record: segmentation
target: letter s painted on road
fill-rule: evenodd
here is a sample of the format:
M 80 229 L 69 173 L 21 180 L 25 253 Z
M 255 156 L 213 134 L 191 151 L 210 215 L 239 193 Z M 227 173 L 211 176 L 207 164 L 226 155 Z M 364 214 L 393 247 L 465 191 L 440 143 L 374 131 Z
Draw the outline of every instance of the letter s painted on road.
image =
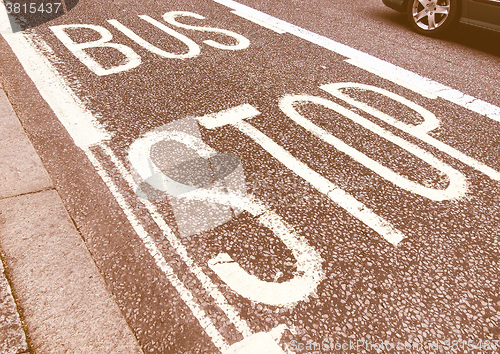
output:
M 187 25 L 179 22 L 177 22 L 177 17 L 183 16 L 186 17 L 192 17 L 198 19 L 206 19 L 203 16 L 195 13 L 183 11 L 174 11 L 170 12 L 167 12 L 163 17 L 166 22 L 181 28 L 206 32 L 220 33 L 233 38 L 238 42 L 234 45 L 229 45 L 223 44 L 212 40 L 208 40 L 202 41 L 208 45 L 219 49 L 228 50 L 239 50 L 246 49 L 250 45 L 250 41 L 243 36 L 234 32 L 222 29 L 208 27 Z

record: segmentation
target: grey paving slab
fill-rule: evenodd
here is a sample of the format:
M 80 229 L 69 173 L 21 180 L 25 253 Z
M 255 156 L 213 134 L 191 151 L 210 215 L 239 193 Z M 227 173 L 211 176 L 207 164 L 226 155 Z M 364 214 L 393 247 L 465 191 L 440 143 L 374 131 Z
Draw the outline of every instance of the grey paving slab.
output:
M 3 90 L 0 90 L 0 198 L 8 197 L 27 193 L 34 192 L 52 187 L 52 182 L 43 166 L 42 162 L 28 139 Z
M 5 271 L 2 262 L 0 262 L 0 352 L 6 354 L 15 354 L 29 350 L 28 349 L 26 338 L 13 296 L 11 290 L 10 286 L 5 275 Z
M 0 200 L 0 209 L 4 221 L 0 226 L 0 244 L 5 254 L 7 266 L 10 270 L 14 289 L 18 298 L 35 352 L 44 353 L 66 352 L 77 353 L 142 353 L 141 349 L 108 290 L 84 243 L 65 210 L 57 193 L 52 190 Z

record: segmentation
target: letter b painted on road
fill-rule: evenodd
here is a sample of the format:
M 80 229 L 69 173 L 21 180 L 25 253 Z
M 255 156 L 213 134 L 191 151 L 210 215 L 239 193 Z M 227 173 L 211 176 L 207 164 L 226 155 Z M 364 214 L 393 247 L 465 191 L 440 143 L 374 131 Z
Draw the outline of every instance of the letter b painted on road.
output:
M 141 64 L 141 57 L 129 47 L 122 44 L 114 43 L 110 42 L 114 36 L 105 28 L 100 26 L 83 24 L 73 24 L 71 25 L 62 25 L 49 27 L 52 31 L 65 46 L 84 64 L 97 75 L 102 76 L 125 71 L 136 67 Z M 120 64 L 107 68 L 91 56 L 87 51 L 89 48 L 111 48 L 121 53 L 124 58 Z M 84 29 L 91 30 L 100 34 L 101 38 L 94 41 L 78 43 L 73 40 L 67 32 L 72 29 Z

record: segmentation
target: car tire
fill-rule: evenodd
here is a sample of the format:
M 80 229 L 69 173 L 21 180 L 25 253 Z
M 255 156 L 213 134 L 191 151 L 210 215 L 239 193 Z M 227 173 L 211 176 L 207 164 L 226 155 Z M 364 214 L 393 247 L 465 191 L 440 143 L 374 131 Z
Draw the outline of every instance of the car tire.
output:
M 429 36 L 438 36 L 449 30 L 457 21 L 460 15 L 460 4 L 459 0 L 408 0 L 406 11 L 406 14 L 409 22 L 412 29 L 418 33 Z

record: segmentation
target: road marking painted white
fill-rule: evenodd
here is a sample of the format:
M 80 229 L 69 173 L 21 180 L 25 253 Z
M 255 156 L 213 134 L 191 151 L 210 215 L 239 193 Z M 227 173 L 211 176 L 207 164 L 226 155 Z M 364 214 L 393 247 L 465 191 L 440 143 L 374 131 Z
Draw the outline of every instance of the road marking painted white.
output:
M 192 293 L 179 279 L 172 268 L 168 265 L 161 252 L 156 245 L 153 239 L 149 236 L 125 198 L 102 165 L 90 150 L 86 149 L 85 152 L 87 156 L 123 211 L 134 230 L 139 237 L 157 265 L 165 275 L 170 284 L 175 288 L 184 302 L 189 308 L 216 347 L 221 351 L 227 350 L 229 345 L 219 332 L 205 312 L 196 302 Z
M 85 65 L 98 76 L 103 76 L 133 69 L 141 64 L 141 58 L 136 52 L 126 45 L 110 42 L 113 38 L 112 34 L 105 28 L 97 25 L 77 24 L 63 25 L 51 26 L 50 28 L 57 38 Z M 90 48 L 111 48 L 120 52 L 126 58 L 123 62 L 111 68 L 107 69 L 85 51 Z M 79 28 L 90 29 L 100 34 L 101 38 L 97 40 L 81 43 L 73 41 L 66 31 L 68 29 L 74 29 Z
M 35 84 L 42 96 L 52 108 L 61 122 L 69 132 L 76 145 L 84 149 L 89 146 L 110 138 L 109 134 L 100 126 L 90 112 L 86 110 L 78 98 L 73 94 L 64 80 L 51 65 L 45 57 L 34 49 L 32 44 L 21 32 L 9 38 L 9 34 L 4 36 L 28 74 Z M 450 97 L 451 102 L 457 101 L 464 106 L 498 121 L 500 117 L 498 108 L 483 101 L 477 100 L 470 96 L 464 95 L 443 85 L 438 84 L 430 92 L 438 92 L 441 87 L 442 95 Z M 149 237 L 107 173 L 96 159 L 89 157 L 92 162 L 97 162 L 96 169 L 108 186 L 137 233 L 142 235 L 141 239 L 148 240 Z M 202 309 L 201 314 L 198 312 L 200 323 L 208 328 L 209 334 L 213 334 L 212 338 L 220 350 L 228 346 L 217 331 Z M 172 270 L 161 257 L 161 253 L 157 253 L 153 248 L 148 248 L 155 261 L 160 264 L 160 268 L 166 266 L 169 273 L 169 278 L 177 289 L 184 290 L 184 286 L 175 275 Z M 189 292 L 184 294 L 183 300 L 192 302 L 189 306 L 193 312 L 200 310 L 198 305 L 192 299 L 192 294 L 186 289 Z M 426 84 L 431 81 L 415 81 L 421 84 Z M 414 77 L 410 75 L 406 82 L 411 82 Z M 221 3 L 233 1 L 220 0 Z M 342 194 L 340 190 L 336 190 L 335 193 Z M 387 67 L 381 71 L 386 72 Z M 127 214 L 132 213 L 132 218 Z M 281 21 L 276 19 L 279 25 Z M 273 20 L 268 22 L 274 24 Z
M 488 166 L 444 143 L 427 134 L 439 126 L 439 121 L 433 113 L 399 95 L 378 87 L 356 83 L 336 83 L 321 86 L 321 88 L 336 97 L 354 106 L 411 135 L 436 148 L 463 163 L 483 173 L 494 180 L 500 180 L 500 172 L 499 172 Z M 420 113 L 424 119 L 423 123 L 416 125 L 407 124 L 364 103 L 354 99 L 341 91 L 345 88 L 352 88 L 371 91 L 379 93 L 400 103 Z
M 383 73 L 383 78 L 398 77 L 397 83 L 404 83 L 407 88 L 417 87 L 420 92 L 424 91 L 442 98 L 472 111 L 483 115 L 500 123 L 500 107 L 491 104 L 429 79 L 385 61 L 363 52 L 313 32 L 289 23 L 245 5 L 239 3 L 233 0 L 212 0 L 215 2 L 230 8 L 236 11 L 243 12 L 252 17 L 319 46 L 346 57 L 361 65 L 365 68 L 374 73 Z
M 279 34 L 283 34 L 286 33 L 286 32 L 268 23 L 259 20 L 254 18 L 243 12 L 239 11 L 230 11 L 234 14 L 238 16 L 248 20 L 256 24 L 271 30 Z
M 249 104 L 243 104 L 238 106 L 214 113 L 205 115 L 205 116 L 196 118 L 198 122 L 206 128 L 211 129 L 228 125 L 232 125 L 242 120 L 246 119 L 250 119 L 255 117 L 261 114 L 255 107 Z
M 322 260 L 320 256 L 314 248 L 310 246 L 305 238 L 295 232 L 291 226 L 278 215 L 269 209 L 252 195 L 244 195 L 215 188 L 209 189 L 201 188 L 178 196 L 187 200 L 198 200 L 209 201 L 219 204 L 223 204 L 245 210 L 255 217 L 261 225 L 271 230 L 292 253 L 296 260 L 296 275 L 291 279 L 281 283 L 263 281 L 247 272 L 226 253 L 221 253 L 209 261 L 209 267 L 236 293 L 253 301 L 275 306 L 290 307 L 310 296 L 315 290 L 324 277 L 324 273 L 321 266 Z
M 163 17 L 166 22 L 181 28 L 205 32 L 210 32 L 222 34 L 231 37 L 237 41 L 237 44 L 233 45 L 228 45 L 216 42 L 212 40 L 204 40 L 203 42 L 206 44 L 219 49 L 228 50 L 239 50 L 246 49 L 250 45 L 250 41 L 245 37 L 241 35 L 234 32 L 223 29 L 199 26 L 194 26 L 181 23 L 177 22 L 177 17 L 192 17 L 198 19 L 205 19 L 205 17 L 201 15 L 195 13 L 184 11 L 174 11 L 170 12 L 167 12 Z
M 138 16 L 166 33 L 180 41 L 188 47 L 188 53 L 179 54 L 167 52 L 155 46 L 148 42 L 131 30 L 116 20 L 108 20 L 107 22 L 109 23 L 128 37 L 151 52 L 165 58 L 176 59 L 183 59 L 192 58 L 200 54 L 200 47 L 193 41 L 189 38 L 181 34 L 148 16 L 144 15 Z
M 104 140 L 110 139 L 111 135 L 106 131 L 92 114 L 72 91 L 64 79 L 52 66 L 46 57 L 34 49 L 35 46 L 29 37 L 25 37 L 22 32 L 10 34 L 3 34 L 3 36 L 16 55 L 21 64 L 43 98 L 50 106 L 77 146 L 84 148 L 98 143 Z
M 68 24 L 49 27 L 55 35 L 67 48 L 76 57 L 93 72 L 99 76 L 114 74 L 133 69 L 142 64 L 142 59 L 133 49 L 126 45 L 112 42 L 113 36 L 105 27 L 89 24 Z M 139 17 L 186 45 L 188 50 L 186 53 L 172 53 L 159 48 L 147 41 L 117 20 L 113 19 L 106 21 L 114 27 L 135 42 L 149 51 L 164 58 L 173 59 L 184 59 L 193 58 L 199 55 L 201 51 L 200 46 L 188 37 L 168 27 L 164 24 L 146 15 L 139 15 Z M 180 11 L 166 12 L 163 17 L 165 21 L 175 26 L 186 29 L 221 34 L 230 38 L 237 43 L 228 45 L 211 40 L 204 40 L 203 43 L 219 49 L 235 51 L 249 48 L 250 41 L 245 37 L 237 33 L 223 29 L 200 26 L 194 26 L 177 22 L 177 17 L 190 17 L 198 19 L 206 19 L 201 15 L 192 12 Z M 86 52 L 92 48 L 105 48 L 117 50 L 123 57 L 122 62 L 109 68 L 107 68 Z M 68 29 L 80 29 L 78 28 L 96 31 L 102 37 L 94 41 L 80 42 L 74 41 L 66 31 Z M 6 27 L 6 23 L 0 23 L 0 28 Z
M 249 274 L 226 254 L 220 254 L 208 262 L 211 269 L 236 293 L 250 300 L 276 306 L 291 306 L 307 297 L 314 292 L 324 276 L 321 265 L 322 261 L 318 253 L 281 218 L 252 196 L 226 188 L 222 189 L 216 187 L 207 189 L 196 186 L 176 187 L 176 183 L 171 183 L 169 176 L 164 176 L 167 180 L 168 188 L 174 188 L 175 197 L 180 200 L 209 202 L 215 205 L 225 205 L 240 210 L 245 210 L 257 218 L 261 225 L 271 230 L 285 245 L 292 253 L 296 260 L 297 274 L 293 279 L 280 283 L 263 281 Z M 162 172 L 156 165 L 153 171 L 147 161 L 150 160 L 147 155 L 153 145 L 161 141 L 173 140 L 185 144 L 187 148 L 193 150 L 201 157 L 209 157 L 215 154 L 214 150 L 199 138 L 180 131 L 159 130 L 150 132 L 132 143 L 129 150 L 129 160 L 137 171 L 143 180 L 149 180 L 150 175 Z M 171 190 L 166 191 L 170 196 Z M 156 189 L 161 186 L 154 185 Z M 108 155 L 113 153 L 108 150 Z
M 161 131 L 151 131 L 135 141 L 130 145 L 128 156 L 129 160 L 136 171 L 144 181 L 148 180 L 155 189 L 168 193 L 175 196 L 199 188 L 195 185 L 188 185 L 175 181 L 169 177 L 162 173 L 161 169 L 152 163 L 150 157 L 150 148 L 155 144 L 162 141 L 176 141 L 195 151 L 203 158 L 208 158 L 216 154 L 216 151 L 206 144 L 200 139 L 183 132 Z
M 397 76 L 398 74 L 380 70 L 374 67 L 370 66 L 365 63 L 352 59 L 346 59 L 345 62 L 369 72 L 370 72 L 380 77 L 397 84 L 403 87 L 405 87 L 427 98 L 432 99 L 436 99 L 439 97 L 434 93 L 432 93 L 417 86 L 413 84 L 409 81 Z
M 393 134 L 387 130 L 344 107 L 324 98 L 306 95 L 287 95 L 281 99 L 279 105 L 281 110 L 291 119 L 310 133 L 326 142 L 364 166 L 399 187 L 408 191 L 436 201 L 440 201 L 459 198 L 464 196 L 467 190 L 467 183 L 464 175 L 455 169 L 441 161 L 428 152 L 413 144 Z M 407 151 L 433 167 L 449 178 L 449 185 L 444 189 L 437 189 L 428 187 L 413 181 L 403 176 L 375 161 L 363 153 L 345 143 L 330 133 L 315 124 L 296 111 L 295 104 L 313 103 L 332 110 L 336 112 Z M 429 118 L 423 124 L 430 122 Z
M 20 31 L 14 34 L 2 34 L 42 96 L 49 105 L 75 142 L 75 145 L 83 149 L 96 170 L 107 186 L 126 216 L 134 230 L 153 257 L 157 265 L 166 276 L 168 280 L 179 293 L 181 297 L 216 347 L 221 351 L 228 349 L 229 345 L 219 332 L 206 314 L 193 299 L 193 295 L 176 276 L 173 270 L 166 262 L 161 253 L 143 227 L 109 175 L 93 154 L 88 148 L 92 145 L 96 145 L 103 141 L 110 139 L 110 134 L 96 122 L 95 118 L 72 92 L 65 81 L 44 56 L 35 50 L 35 45 Z M 230 306 L 224 304 L 225 300 L 219 290 L 212 283 L 209 293 L 211 297 L 216 299 L 217 303 L 236 327 L 245 337 L 253 334 L 246 323 L 241 319 L 235 309 Z M 211 284 L 210 280 L 204 273 L 200 280 L 205 287 Z M 155 221 L 161 223 L 158 212 L 156 210 Z M 0 13 L 4 5 L 0 1 Z M 200 275 L 201 269 L 193 269 Z
M 140 201 L 148 211 L 156 224 L 163 231 L 165 239 L 169 242 L 173 249 L 185 264 L 191 273 L 195 275 L 209 295 L 213 298 L 215 302 L 222 310 L 231 321 L 239 332 L 245 337 L 249 336 L 253 334 L 245 320 L 241 319 L 237 311 L 233 306 L 229 304 L 224 296 L 217 287 L 198 265 L 194 261 L 188 254 L 187 250 L 169 226 L 154 204 L 147 200 L 139 198 Z M 117 170 L 128 185 L 131 190 L 137 190 L 138 185 L 135 181 L 133 176 L 125 166 L 116 156 L 110 148 L 105 144 L 101 144 L 100 146 L 108 157 L 112 162 Z
M 214 128 L 220 126 L 224 123 L 229 124 L 235 127 L 253 140 L 271 155 L 300 177 L 304 179 L 320 192 L 327 196 L 334 202 L 366 225 L 371 228 L 389 242 L 395 246 L 404 238 L 403 234 L 388 222 L 376 214 L 363 204 L 344 191 L 338 186 L 328 180 L 297 159 L 282 147 L 243 119 L 254 117 L 256 110 L 250 109 L 246 103 L 245 105 L 221 112 L 221 125 L 215 123 L 217 119 L 217 113 L 197 118 L 201 125 Z M 233 115 L 233 118 L 228 118 L 231 111 Z M 240 117 L 237 113 L 241 113 Z
M 283 325 L 281 325 L 269 332 L 260 332 L 239 342 L 234 344 L 226 351 L 222 354 L 274 354 L 293 353 L 290 351 L 283 351 L 281 347 L 278 344 L 279 338 L 275 338 L 275 332 L 280 332 L 287 328 Z

